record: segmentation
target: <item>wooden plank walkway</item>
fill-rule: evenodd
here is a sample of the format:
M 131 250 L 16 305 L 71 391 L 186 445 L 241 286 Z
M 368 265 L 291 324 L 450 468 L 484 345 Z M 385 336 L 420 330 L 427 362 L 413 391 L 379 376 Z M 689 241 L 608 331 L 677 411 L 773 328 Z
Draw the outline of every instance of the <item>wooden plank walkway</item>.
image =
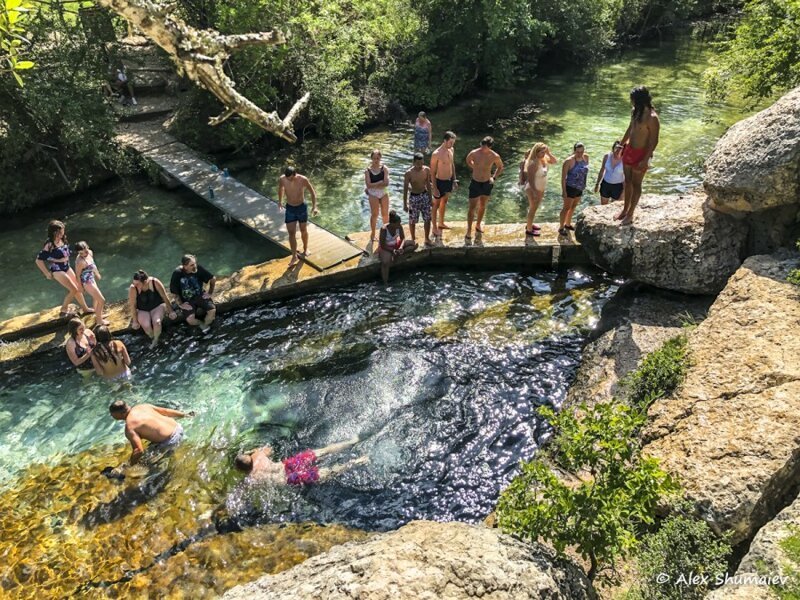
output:
M 135 149 L 189 189 L 233 218 L 269 240 L 289 250 L 289 240 L 284 223 L 284 213 L 280 211 L 276 202 L 253 190 L 232 177 L 224 178 L 220 171 L 214 172 L 211 164 L 199 156 L 189 147 L 149 124 L 138 127 L 132 125 L 119 132 L 117 138 L 120 142 Z M 321 227 L 309 222 L 308 227 L 310 255 L 304 260 L 320 271 L 331 268 L 363 253 L 361 249 Z M 214 190 L 214 198 L 210 197 L 209 188 Z M 300 236 L 298 231 L 298 245 Z

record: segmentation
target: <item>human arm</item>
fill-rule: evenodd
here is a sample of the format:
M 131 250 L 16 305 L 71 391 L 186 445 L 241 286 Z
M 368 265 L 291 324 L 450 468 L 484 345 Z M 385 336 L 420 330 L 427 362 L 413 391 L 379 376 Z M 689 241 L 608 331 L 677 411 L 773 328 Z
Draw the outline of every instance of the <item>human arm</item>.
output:
M 561 179 L 562 195 L 565 199 L 567 196 L 566 187 L 566 183 L 567 175 L 573 159 L 570 158 L 564 161 L 562 168 L 562 177 Z
M 279 179 L 277 196 L 278 194 L 278 204 L 279 210 L 283 210 L 283 198 L 285 190 L 284 187 L 284 176 L 281 176 Z
M 96 279 L 101 280 L 102 278 L 101 274 L 94 259 L 93 251 L 90 250 L 89 253 L 93 260 L 92 264 L 92 268 Z
M 498 178 L 499 178 L 502 173 L 504 169 L 504 164 L 502 160 L 498 154 L 495 154 L 495 159 L 494 161 L 495 169 L 494 173 L 491 178 L 494 182 Z
M 131 367 L 131 361 L 126 347 L 123 342 L 117 340 L 116 342 L 119 348 L 122 355 L 123 361 L 126 367 Z
M 75 349 L 77 344 L 75 340 L 71 339 L 67 341 L 66 350 L 67 355 L 72 364 L 77 367 L 91 360 L 91 353 L 93 349 L 92 347 L 87 348 L 86 353 L 82 357 L 78 357 Z
M 313 186 L 309 180 L 305 177 L 304 185 L 306 189 L 308 189 L 312 202 L 312 216 L 316 216 L 319 212 L 317 205 L 317 195 L 315 190 Z
M 428 123 L 428 147 L 429 149 L 432 145 L 432 124 L 429 120 Z
M 549 149 L 547 149 L 547 155 L 549 164 L 556 164 L 559 160 L 553 155 Z
M 474 155 L 476 151 L 472 150 L 467 156 L 466 155 L 465 162 L 470 170 L 471 172 L 474 168 Z
M 160 414 L 166 416 L 174 418 L 183 418 L 195 416 L 193 412 L 186 413 L 186 412 L 171 409 L 163 407 L 153 406 L 154 410 Z
M 594 188 L 595 193 L 597 193 L 605 171 L 606 162 L 609 156 L 608 152 L 603 158 L 601 166 L 599 170 L 598 174 Z
M 139 435 L 130 427 L 126 423 L 125 434 L 126 438 L 128 439 L 132 447 L 131 455 L 129 461 L 130 466 L 138 463 L 144 451 L 142 441 Z
M 434 196 L 439 196 L 439 191 L 436 184 L 436 174 L 439 160 L 436 152 L 431 156 L 430 163 L 430 170 L 432 182 L 432 190 Z
M 49 259 L 50 249 L 50 244 L 48 241 L 42 249 L 38 254 L 35 263 L 40 270 L 42 272 L 46 279 L 52 279 L 52 274 L 49 269 L 46 261 L 50 260 Z
M 136 299 L 136 289 L 134 285 L 130 285 L 128 293 L 128 308 L 131 316 L 130 319 L 130 325 L 134 330 L 138 330 L 140 327 L 137 316 Z M 167 300 L 167 306 L 169 303 Z
M 411 170 L 407 170 L 404 176 L 403 195 L 403 208 L 405 212 L 409 212 L 408 201 L 408 190 L 410 182 L 410 178 Z
M 631 131 L 633 124 L 633 120 L 631 117 L 631 120 L 620 142 L 623 147 L 626 145 L 629 139 Z
M 652 115 L 650 122 L 650 135 L 647 137 L 649 142 L 643 159 L 638 166 L 640 171 L 646 169 L 655 149 L 659 143 L 660 127 L 660 122 L 657 115 Z
M 426 168 L 426 190 L 430 198 L 431 197 L 432 199 L 432 181 L 431 172 L 429 168 Z
M 214 292 L 215 288 L 216 281 L 216 277 L 212 276 L 208 283 L 209 285 L 207 294 L 208 296 L 212 296 Z
M 153 284 L 155 289 L 164 302 L 169 311 L 168 315 L 170 319 L 175 319 L 177 316 L 175 312 L 172 308 L 171 303 L 167 294 L 165 287 L 161 281 L 153 276 Z

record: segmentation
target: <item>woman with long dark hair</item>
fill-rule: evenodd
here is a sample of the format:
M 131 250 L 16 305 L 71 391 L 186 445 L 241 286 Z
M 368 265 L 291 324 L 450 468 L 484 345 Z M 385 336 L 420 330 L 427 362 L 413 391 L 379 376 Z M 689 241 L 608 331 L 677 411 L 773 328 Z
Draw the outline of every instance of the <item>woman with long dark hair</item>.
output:
M 95 336 L 91 329 L 86 328 L 84 323 L 77 317 L 70 320 L 68 324 L 68 331 L 69 335 L 65 347 L 67 355 L 69 359 L 79 373 L 84 376 L 90 376 L 94 371 L 94 367 L 91 361 L 93 351 L 97 343 Z
M 130 380 L 130 369 L 131 361 L 127 349 L 122 341 L 113 338 L 107 326 L 102 326 L 97 328 L 95 335 L 96 343 L 91 359 L 97 374 L 108 380 Z
M 70 316 L 74 314 L 70 309 L 72 300 L 76 299 L 85 314 L 95 313 L 93 309 L 89 308 L 85 301 L 75 273 L 69 264 L 70 252 L 63 221 L 54 220 L 49 223 L 47 231 L 47 240 L 37 256 L 35 263 L 46 279 L 52 279 L 56 281 L 66 289 L 67 293 L 63 301 L 60 312 L 60 317 Z
M 630 92 L 630 99 L 632 108 L 630 123 L 621 141 L 624 147 L 622 158 L 625 181 L 624 192 L 624 205 L 622 210 L 617 216 L 622 225 L 630 225 L 633 221 L 633 215 L 642 191 L 642 181 L 649 167 L 651 157 L 659 141 L 660 123 L 658 116 L 652 104 L 652 100 L 649 90 L 644 86 L 637 86 Z

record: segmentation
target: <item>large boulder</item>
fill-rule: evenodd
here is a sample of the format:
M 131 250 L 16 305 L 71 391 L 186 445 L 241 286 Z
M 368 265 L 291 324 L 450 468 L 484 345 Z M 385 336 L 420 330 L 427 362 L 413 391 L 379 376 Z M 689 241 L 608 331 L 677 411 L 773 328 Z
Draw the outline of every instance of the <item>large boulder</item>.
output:
M 596 597 L 592 586 L 582 571 L 569 561 L 556 559 L 553 552 L 540 545 L 527 545 L 494 529 L 460 523 L 445 523 L 415 521 L 394 532 L 378 535 L 365 542 L 346 544 L 314 557 L 291 569 L 230 590 L 223 597 L 227 600 L 339 599 L 380 600 L 386 599 L 451 600 L 474 598 L 490 598 L 497 600 L 551 599 L 576 600 Z
M 747 231 L 746 224 L 730 216 L 715 212 L 707 207 L 705 194 L 698 192 L 686 195 L 647 195 L 640 199 L 633 226 L 622 226 L 613 218 L 620 207 L 613 205 L 589 207 L 581 213 L 576 222 L 576 235 L 592 262 L 607 271 L 658 287 L 690 294 L 717 294 L 741 263 Z
M 800 198 L 800 86 L 787 94 L 770 107 L 733 125 L 718 142 L 706 162 L 704 185 L 712 206 L 719 211 L 734 213 L 750 213 L 793 204 L 796 211 Z
M 683 488 L 715 532 L 731 531 L 733 545 L 750 538 L 797 494 L 800 477 L 800 290 L 784 280 L 791 269 L 800 266 L 800 256 L 783 251 L 773 256 L 758 255 L 747 259 L 712 305 L 707 317 L 689 336 L 690 366 L 685 381 L 673 395 L 656 401 L 649 410 L 650 424 L 643 433 L 646 453 L 660 459 L 664 468 L 678 477 Z
M 711 296 L 689 296 L 654 288 L 636 283 L 625 284 L 603 308 L 600 321 L 583 351 L 581 363 L 573 383 L 568 392 L 564 407 L 572 407 L 582 402 L 591 403 L 606 402 L 618 394 L 620 381 L 639 366 L 646 355 L 657 349 L 666 341 L 680 334 L 686 322 L 698 322 L 703 320 L 713 300 Z

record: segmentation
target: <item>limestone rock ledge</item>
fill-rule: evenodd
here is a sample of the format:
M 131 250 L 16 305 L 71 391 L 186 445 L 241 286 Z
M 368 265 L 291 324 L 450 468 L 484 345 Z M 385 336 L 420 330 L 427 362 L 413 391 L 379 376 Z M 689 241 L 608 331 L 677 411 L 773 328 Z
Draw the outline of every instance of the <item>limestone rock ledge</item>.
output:
M 473 598 L 490 598 L 497 600 L 552 599 L 575 600 L 596 598 L 594 590 L 582 571 L 569 561 L 556 559 L 552 551 L 540 545 L 527 545 L 496 530 L 456 522 L 446 523 L 415 521 L 395 531 L 377 535 L 367 541 L 342 545 L 279 574 L 265 576 L 254 582 L 234 588 L 224 595 L 224 600 L 282 600 L 286 598 L 324 600 L 381 600 L 385 599 L 454 600 Z
M 646 453 L 660 459 L 665 469 L 678 476 L 683 487 L 716 532 L 733 531 L 733 545 L 749 538 L 796 495 L 800 477 L 800 290 L 784 280 L 789 270 L 800 266 L 800 256 L 784 251 L 778 254 L 751 256 L 735 274 L 713 304 L 706 319 L 689 336 L 692 365 L 682 386 L 672 396 L 656 401 L 650 409 L 650 424 L 643 433 Z
M 722 290 L 728 279 L 741 264 L 747 236 L 747 223 L 708 208 L 705 194 L 698 192 L 685 195 L 645 195 L 640 199 L 633 226 L 621 226 L 613 217 L 619 210 L 619 205 L 596 206 L 585 209 L 577 218 L 576 235 L 592 262 L 606 271 L 658 287 L 689 294 L 715 294 Z

